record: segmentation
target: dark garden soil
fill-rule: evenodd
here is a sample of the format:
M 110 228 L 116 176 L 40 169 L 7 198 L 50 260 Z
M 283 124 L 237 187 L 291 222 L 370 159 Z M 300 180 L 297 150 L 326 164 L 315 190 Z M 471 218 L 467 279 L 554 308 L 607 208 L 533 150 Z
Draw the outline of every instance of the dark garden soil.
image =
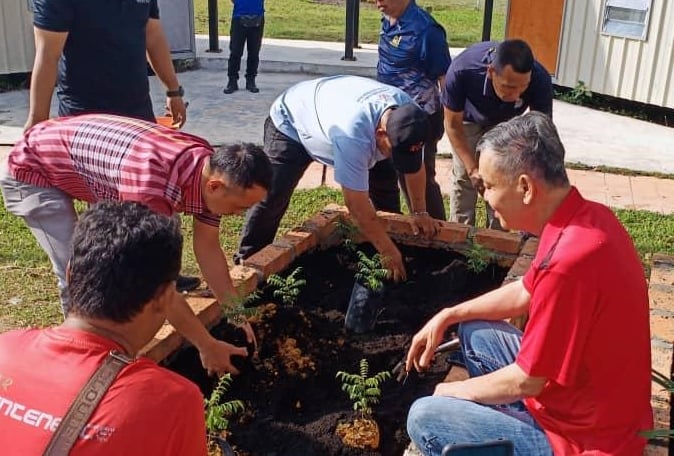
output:
M 432 393 L 434 385 L 442 380 L 448 368 L 441 355 L 431 370 L 422 376 L 411 374 L 403 386 L 392 379 L 383 384 L 381 403 L 374 407 L 374 416 L 381 428 L 381 444 L 377 452 L 345 447 L 334 432 L 338 423 L 353 420 L 352 405 L 335 376 L 339 370 L 357 374 L 360 358 L 367 358 L 371 375 L 384 370 L 390 371 L 403 356 L 413 334 L 440 308 L 494 288 L 502 282 L 506 271 L 493 265 L 479 275 L 467 271 L 462 257 L 454 252 L 401 246 L 406 260 L 408 280 L 405 284 L 387 286 L 384 297 L 385 306 L 373 331 L 363 335 L 348 334 L 344 328 L 344 317 L 353 281 L 353 272 L 348 256 L 341 247 L 304 255 L 288 271 L 300 265 L 303 269 L 299 275 L 308 281 L 295 306 L 269 302 L 269 295 L 263 298 L 260 315 L 254 324 L 259 346 L 259 355 L 250 362 L 238 363 L 244 370 L 234 381 L 226 399 L 242 399 L 246 404 L 246 411 L 232 423 L 230 441 L 240 454 L 272 456 L 349 455 L 401 455 L 409 442 L 405 428 L 406 414 L 414 399 Z M 193 380 L 208 394 L 214 383 L 202 370 L 195 349 L 185 349 L 168 362 L 169 367 Z M 218 337 L 231 342 L 234 330 L 230 324 L 222 324 L 212 330 Z

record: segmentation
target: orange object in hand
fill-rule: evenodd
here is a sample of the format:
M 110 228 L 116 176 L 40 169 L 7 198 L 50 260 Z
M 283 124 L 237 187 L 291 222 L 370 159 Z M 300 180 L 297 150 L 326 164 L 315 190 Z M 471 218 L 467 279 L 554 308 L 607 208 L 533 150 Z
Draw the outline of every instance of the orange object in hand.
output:
M 160 125 L 173 129 L 177 129 L 179 128 L 179 124 L 178 123 L 174 123 L 172 116 L 157 116 L 156 118 L 156 122 Z

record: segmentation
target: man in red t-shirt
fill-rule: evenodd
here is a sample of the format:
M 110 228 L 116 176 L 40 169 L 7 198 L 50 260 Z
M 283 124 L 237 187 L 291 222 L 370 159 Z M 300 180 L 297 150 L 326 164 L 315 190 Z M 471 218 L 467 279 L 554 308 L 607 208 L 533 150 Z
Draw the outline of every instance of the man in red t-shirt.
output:
M 606 206 L 584 200 L 568 180 L 564 166 L 564 149 L 552 121 L 544 114 L 532 112 L 499 125 L 485 135 L 478 146 L 480 172 L 485 184 L 485 198 L 505 228 L 529 232 L 540 237 L 537 254 L 523 280 L 516 281 L 479 297 L 439 312 L 415 335 L 407 359 L 407 369 L 425 369 L 432 360 L 434 350 L 452 324 L 461 323 L 459 330 L 463 358 L 471 379 L 437 385 L 434 396 L 416 400 L 408 414 L 408 433 L 425 455 L 441 455 L 444 446 L 451 443 L 477 443 L 501 439 L 512 440 L 517 455 L 641 455 L 647 441 L 639 433 L 652 427 L 652 412 L 650 404 L 650 342 L 647 288 L 641 264 L 631 239 L 613 213 Z M 529 320 L 523 333 L 501 320 L 529 312 Z
M 80 433 L 69 454 L 76 456 L 128 455 L 132 456 L 207 455 L 203 399 L 199 390 L 194 384 L 147 359 L 134 359 L 138 352 L 164 323 L 169 307 L 181 297 L 174 286 L 181 264 L 182 239 L 177 220 L 156 213 L 136 202 L 104 202 L 93 206 L 82 215 L 74 233 L 68 284 L 71 299 L 66 306 L 66 321 L 58 327 L 39 330 L 20 330 L 0 334 L 0 439 L 3 456 L 42 455 L 59 424 L 80 391 L 112 350 L 130 360 L 118 374 Z
M 209 286 L 220 303 L 226 306 L 237 293 L 232 284 L 225 255 L 219 242 L 219 224 L 221 215 L 240 213 L 265 198 L 272 179 L 271 163 L 260 147 L 250 144 L 238 144 L 214 149 L 203 139 L 141 120 L 105 114 L 91 114 L 45 121 L 31 128 L 9 153 L 7 170 L 0 169 L 0 186 L 7 211 L 23 218 L 40 245 L 49 257 L 58 280 L 63 308 L 67 307 L 69 299 L 66 289 L 66 266 L 71 254 L 70 241 L 77 216 L 73 203 L 75 199 L 91 203 L 108 200 L 141 202 L 156 212 L 166 215 L 181 213 L 193 216 L 193 246 L 195 257 Z M 179 299 L 168 310 L 168 319 L 181 334 L 199 349 L 203 365 L 211 373 L 237 372 L 229 360 L 232 355 L 246 356 L 245 347 L 236 347 L 213 338 L 191 310 L 184 299 Z M 246 324 L 249 342 L 254 342 L 253 330 Z

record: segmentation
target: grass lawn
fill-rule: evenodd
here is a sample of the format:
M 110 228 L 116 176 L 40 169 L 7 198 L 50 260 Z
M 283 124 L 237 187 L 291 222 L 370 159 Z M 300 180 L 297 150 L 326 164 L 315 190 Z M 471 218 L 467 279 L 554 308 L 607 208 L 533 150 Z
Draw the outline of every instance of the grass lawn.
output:
M 0 199 L 0 332 L 5 328 L 52 325 L 61 321 L 61 317 L 55 278 L 47 258 L 38 245 L 22 220 L 7 213 Z M 642 257 L 646 260 L 651 253 L 660 252 L 674 255 L 674 215 L 662 215 L 643 211 L 617 210 L 617 214 L 632 236 Z M 343 204 L 341 192 L 324 187 L 310 190 L 299 190 L 295 192 L 288 211 L 282 222 L 279 232 L 284 232 L 298 225 L 328 204 L 334 202 Z M 225 217 L 221 225 L 221 243 L 229 258 L 236 247 L 243 217 Z M 183 221 L 185 237 L 185 246 L 183 258 L 183 273 L 199 275 L 191 247 L 191 219 L 186 217 Z M 477 223 L 484 224 L 484 218 Z M 83 205 L 79 205 L 78 209 L 83 209 Z
M 265 0 L 265 36 L 271 38 L 298 39 L 324 41 L 343 41 L 345 30 L 345 6 L 343 0 Z M 481 40 L 482 21 L 484 0 L 479 1 L 480 8 L 476 10 L 477 0 L 417 0 L 418 5 L 427 8 L 432 8 L 432 14 L 447 32 L 449 45 L 453 47 L 462 47 Z M 360 3 L 360 13 L 359 40 L 363 43 L 374 43 L 378 41 L 381 15 L 372 1 Z M 492 39 L 500 39 L 504 37 L 506 0 L 495 0 L 492 24 Z M 208 34 L 208 23 L 207 0 L 194 0 L 196 33 Z M 229 35 L 229 30 L 232 6 L 230 1 L 218 2 L 219 35 Z

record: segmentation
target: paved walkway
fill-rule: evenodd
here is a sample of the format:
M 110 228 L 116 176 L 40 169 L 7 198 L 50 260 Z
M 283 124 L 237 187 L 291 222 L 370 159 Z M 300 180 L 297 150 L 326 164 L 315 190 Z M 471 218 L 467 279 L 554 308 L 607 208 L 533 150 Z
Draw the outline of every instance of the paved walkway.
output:
M 371 45 L 355 50 L 356 62 L 343 61 L 344 45 L 337 43 L 265 39 L 262 49 L 258 84 L 262 90 L 258 95 L 241 90 L 229 96 L 222 93 L 226 78 L 225 70 L 229 37 L 221 37 L 220 44 L 225 53 L 207 53 L 207 37 L 197 36 L 197 45 L 200 70 L 181 73 L 179 77 L 187 92 L 186 98 L 190 103 L 185 130 L 208 139 L 213 144 L 243 141 L 261 143 L 264 120 L 273 99 L 286 88 L 300 81 L 312 78 L 317 74 L 335 74 L 346 73 L 367 76 L 374 75 L 377 58 L 375 47 Z M 674 173 L 674 129 L 555 101 L 554 118 L 567 151 L 567 162 L 575 162 L 593 166 L 601 165 L 650 172 Z M 664 213 L 674 213 L 674 181 L 649 177 L 631 177 L 595 172 L 570 170 L 571 181 L 588 197 L 614 207 L 643 209 Z M 9 148 L 21 135 L 21 128 L 27 115 L 28 91 L 14 91 L 0 94 L 0 160 Z M 438 181 L 446 193 L 452 160 L 444 159 L 438 162 Z M 310 168 L 300 185 L 305 188 L 320 184 L 321 167 L 317 165 Z M 160 111 L 164 101 L 162 85 L 153 77 L 151 81 L 151 90 L 156 112 Z M 445 137 L 439 146 L 439 152 L 447 156 L 451 150 Z M 461 50 L 452 48 L 453 56 Z M 57 112 L 53 103 L 52 112 Z

